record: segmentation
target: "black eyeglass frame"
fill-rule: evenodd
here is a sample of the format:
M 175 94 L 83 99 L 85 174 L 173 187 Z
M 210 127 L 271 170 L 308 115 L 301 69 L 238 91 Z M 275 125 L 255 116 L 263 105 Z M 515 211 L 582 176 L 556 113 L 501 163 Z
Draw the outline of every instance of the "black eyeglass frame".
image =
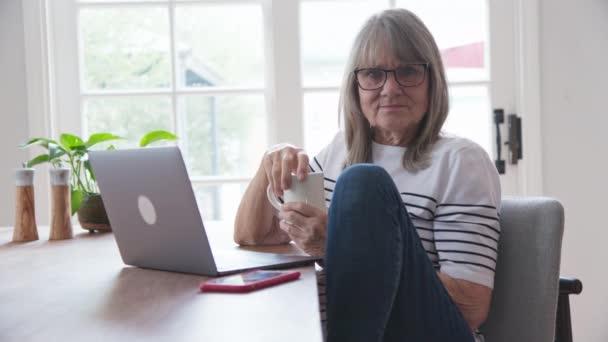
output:
M 430 68 L 430 63 L 409 63 L 394 69 L 370 68 L 364 68 L 356 69 L 353 71 L 355 78 L 357 84 L 360 89 L 369 91 L 373 91 L 381 89 L 386 83 L 388 79 L 388 74 L 392 72 L 396 82 L 402 87 L 414 87 L 418 86 L 423 83 L 427 76 L 427 72 Z M 409 66 L 413 65 L 419 66 L 420 65 L 424 66 L 423 71 L 423 76 L 420 81 L 420 82 L 414 85 L 404 85 L 400 83 L 397 77 L 396 73 L 397 69 L 400 69 Z M 381 85 L 376 88 L 363 88 L 358 79 L 358 75 L 357 75 L 360 71 L 367 70 L 371 70 L 369 69 L 379 70 L 383 71 L 385 76 L 383 81 Z

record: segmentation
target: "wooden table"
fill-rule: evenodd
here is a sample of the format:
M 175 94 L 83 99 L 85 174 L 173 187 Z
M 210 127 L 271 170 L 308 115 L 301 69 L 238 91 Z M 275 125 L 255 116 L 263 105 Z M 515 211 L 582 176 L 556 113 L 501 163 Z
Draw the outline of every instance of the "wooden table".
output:
M 322 342 L 319 318 L 315 271 L 314 266 L 301 267 L 302 277 L 296 281 L 246 294 L 216 294 L 199 292 L 198 285 L 205 278 L 201 276 L 142 269 L 123 265 L 112 233 L 90 234 L 75 226 L 75 239 L 48 242 L 48 229 L 39 228 L 40 240 L 26 243 L 11 243 L 12 228 L 0 228 L 0 341 L 247 341 L 280 342 L 291 341 Z M 210 227 L 209 232 L 212 245 L 238 248 L 230 239 L 232 230 L 227 227 Z M 284 246 L 247 248 L 251 250 L 287 253 L 294 253 L 298 249 L 290 245 Z

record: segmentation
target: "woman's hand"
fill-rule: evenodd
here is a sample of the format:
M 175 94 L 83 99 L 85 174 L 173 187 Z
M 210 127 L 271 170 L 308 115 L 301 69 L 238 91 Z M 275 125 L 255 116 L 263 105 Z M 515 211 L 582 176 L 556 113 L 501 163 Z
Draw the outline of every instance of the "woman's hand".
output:
M 438 271 L 437 274 L 450 296 L 461 312 L 472 331 L 475 331 L 486 319 L 488 315 L 491 301 L 492 290 L 488 287 L 470 282 L 465 280 L 453 278 L 446 274 Z
M 327 222 L 327 211 L 303 202 L 291 202 L 283 205 L 283 209 L 279 212 L 280 224 L 280 228 L 287 233 L 296 244 L 299 247 L 311 256 L 321 257 L 325 255 L 326 232 Z
M 289 144 L 279 144 L 270 148 L 264 155 L 262 163 L 268 182 L 276 196 L 282 196 L 284 190 L 290 189 L 291 183 L 291 174 L 295 173 L 299 180 L 303 180 L 308 173 L 309 167 L 309 159 L 307 154 L 301 149 Z

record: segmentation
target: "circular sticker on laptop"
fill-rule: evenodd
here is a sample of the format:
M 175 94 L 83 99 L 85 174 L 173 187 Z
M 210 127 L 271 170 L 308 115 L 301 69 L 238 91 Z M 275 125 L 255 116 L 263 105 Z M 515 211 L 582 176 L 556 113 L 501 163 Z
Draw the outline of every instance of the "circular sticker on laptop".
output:
M 141 195 L 138 198 L 138 206 L 139 212 L 144 221 L 149 225 L 155 224 L 157 217 L 155 208 L 150 199 L 145 196 Z

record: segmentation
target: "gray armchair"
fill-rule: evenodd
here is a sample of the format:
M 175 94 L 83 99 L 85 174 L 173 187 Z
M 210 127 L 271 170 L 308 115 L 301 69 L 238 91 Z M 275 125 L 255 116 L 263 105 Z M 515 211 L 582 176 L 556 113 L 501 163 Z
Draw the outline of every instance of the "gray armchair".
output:
M 559 274 L 561 247 L 564 225 L 564 209 L 558 201 L 547 198 L 507 198 L 502 201 L 501 214 L 501 234 L 492 307 L 487 321 L 480 329 L 485 336 L 487 342 L 517 341 L 526 342 L 571 342 L 572 338 L 568 295 L 582 292 L 582 283 L 575 279 L 560 279 Z

